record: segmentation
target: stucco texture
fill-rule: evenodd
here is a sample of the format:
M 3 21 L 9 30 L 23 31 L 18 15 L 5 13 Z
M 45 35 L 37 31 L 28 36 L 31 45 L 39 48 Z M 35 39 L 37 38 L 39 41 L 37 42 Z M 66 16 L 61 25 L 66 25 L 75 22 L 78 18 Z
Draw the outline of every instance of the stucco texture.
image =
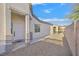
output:
M 72 24 L 66 28 L 66 31 L 65 31 L 65 36 L 68 42 L 68 43 L 73 55 L 76 55 L 76 52 L 77 52 L 77 55 L 79 55 L 79 21 L 77 21 L 77 24 L 75 26 L 76 26 L 76 32 L 74 33 L 74 24 Z M 77 40 L 77 41 L 76 40 Z M 77 45 L 76 45 L 77 44 Z M 77 47 L 76 46 L 77 46 Z M 77 51 L 76 51 L 77 50 Z

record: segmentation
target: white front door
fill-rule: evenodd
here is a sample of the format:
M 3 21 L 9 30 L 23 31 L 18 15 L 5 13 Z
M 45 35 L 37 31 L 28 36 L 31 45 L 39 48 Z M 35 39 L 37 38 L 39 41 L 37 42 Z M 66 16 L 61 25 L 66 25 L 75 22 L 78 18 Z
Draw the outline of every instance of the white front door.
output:
M 24 40 L 25 38 L 25 34 L 24 36 L 25 30 L 24 31 L 25 27 L 25 17 L 24 16 L 13 13 L 12 12 L 12 17 L 13 27 L 14 39 L 14 41 L 20 40 Z

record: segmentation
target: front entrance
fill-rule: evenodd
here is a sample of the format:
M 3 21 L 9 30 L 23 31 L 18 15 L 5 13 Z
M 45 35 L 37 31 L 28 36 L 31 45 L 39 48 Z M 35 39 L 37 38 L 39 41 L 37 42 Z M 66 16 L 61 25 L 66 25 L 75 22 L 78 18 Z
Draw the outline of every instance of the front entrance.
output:
M 13 38 L 12 43 L 13 41 L 12 46 L 13 47 L 12 51 L 16 51 L 15 50 L 25 46 L 25 16 L 23 15 L 18 14 L 13 12 L 11 12 L 11 17 L 12 27 L 11 25 L 12 29 L 12 32 L 14 40 Z
M 25 17 L 21 15 L 14 13 L 13 12 L 11 17 L 12 17 L 13 30 L 13 32 L 14 40 L 12 41 L 18 41 L 26 39 L 25 38 L 25 33 L 24 35 L 25 31 Z

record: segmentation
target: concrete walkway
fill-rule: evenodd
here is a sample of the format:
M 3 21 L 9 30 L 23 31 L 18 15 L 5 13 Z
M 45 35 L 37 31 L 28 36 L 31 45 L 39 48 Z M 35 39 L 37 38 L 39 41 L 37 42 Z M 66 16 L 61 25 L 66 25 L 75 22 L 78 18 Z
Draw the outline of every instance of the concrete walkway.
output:
M 51 39 L 46 39 L 35 43 L 27 47 L 27 46 L 24 47 L 17 50 L 13 52 L 11 52 L 8 54 L 6 55 L 11 56 L 71 56 L 72 55 L 69 47 L 66 40 L 65 41 L 65 37 L 63 41 L 64 42 L 63 46 L 54 44 L 54 43 L 47 42 L 46 40 L 50 40 Z M 53 40 L 52 39 L 52 41 L 53 41 Z

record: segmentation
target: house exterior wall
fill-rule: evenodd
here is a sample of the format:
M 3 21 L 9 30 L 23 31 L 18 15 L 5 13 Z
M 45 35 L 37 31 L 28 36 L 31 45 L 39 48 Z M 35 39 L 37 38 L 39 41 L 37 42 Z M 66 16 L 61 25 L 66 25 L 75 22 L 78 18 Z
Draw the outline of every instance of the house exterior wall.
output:
M 54 26 L 50 26 L 50 35 L 55 34 L 54 31 L 54 27 L 56 27 L 56 30 L 55 30 L 58 34 L 60 30 L 63 34 L 65 30 L 65 26 L 60 26 L 52 25 Z
M 25 3 L 21 4 L 23 3 L 19 4 L 21 3 L 18 4 L 12 3 L 10 4 L 0 4 L 0 21 L 1 19 L 0 26 L 0 54 L 4 53 L 2 52 L 7 52 L 7 53 L 12 50 L 12 42 L 14 38 L 13 33 L 11 33 L 11 12 L 16 12 L 14 13 L 20 14 L 25 16 L 25 38 L 26 42 L 25 40 L 26 44 L 28 42 L 30 42 L 30 32 L 34 33 L 33 34 L 33 41 L 35 41 L 42 37 L 43 37 L 49 34 L 50 30 L 49 28 L 49 24 L 38 21 L 35 17 L 32 16 L 29 11 L 30 9 L 29 8 L 29 4 L 23 4 Z M 35 33 L 34 30 L 34 24 L 40 24 L 40 32 L 39 33 Z M 32 20 L 29 19 L 29 15 L 31 15 L 31 16 Z
M 16 14 L 17 12 L 20 13 L 21 13 L 21 12 L 25 14 L 29 14 L 29 4 L 27 3 L 17 3 L 19 4 L 15 3 L 10 3 L 6 5 L 8 6 L 12 9 L 16 11 Z M 15 10 L 19 10 L 17 11 Z
M 55 28 L 56 26 L 56 30 L 55 31 L 58 32 L 58 26 L 54 25 L 52 26 L 50 26 L 50 33 L 51 35 L 54 34 L 54 26 Z
M 5 18 L 6 22 L 6 51 L 8 52 L 12 50 L 12 42 L 14 38 L 13 33 L 11 33 L 11 12 L 15 12 L 15 13 L 27 16 L 28 13 L 29 15 L 29 7 L 28 9 L 29 5 L 27 4 L 18 4 L 12 3 L 14 4 L 5 4 L 5 16 L 6 20 Z M 27 20 L 29 19 L 24 19 Z M 25 35 L 27 35 L 26 33 Z M 27 27 L 27 24 L 26 25 Z M 26 38 L 26 40 L 27 40 L 27 39 Z
M 36 41 L 37 41 L 41 38 L 47 36 L 50 32 L 50 27 L 49 29 L 50 25 L 49 24 L 43 23 L 38 21 L 35 17 L 31 16 L 32 20 L 31 19 L 30 29 L 32 30 L 30 30 L 33 34 L 33 39 L 31 40 Z M 39 24 L 40 26 L 40 32 L 35 32 L 34 28 L 34 24 Z
M 0 4 L 0 21 L 1 19 L 0 26 L 0 54 L 7 53 L 12 50 L 12 41 L 14 38 L 13 39 L 13 34 L 11 32 L 11 13 L 12 11 L 17 13 L 20 14 L 27 16 L 25 17 L 26 23 L 28 23 L 27 21 L 29 19 L 27 15 L 29 14 L 29 5 L 27 4 Z M 25 35 L 26 37 L 27 35 L 27 31 Z M 27 24 L 24 25 L 26 25 L 27 26 Z M 28 24 L 28 25 L 28 26 L 30 25 Z M 27 30 L 26 28 L 25 30 Z M 27 42 L 27 41 L 26 40 L 26 42 Z
M 4 8 L 5 4 L 0 4 L 0 54 L 4 53 L 5 51 L 5 38 L 6 40 L 5 33 L 6 33 L 5 28 L 6 28 L 5 25 L 6 25 L 5 18 L 5 13 L 4 15 L 5 11 L 4 13 L 5 7 Z
M 6 31 L 8 35 L 11 35 L 11 30 L 10 32 L 11 28 L 11 12 L 13 11 L 17 13 L 25 14 L 29 14 L 29 6 L 30 5 L 26 4 L 22 3 L 24 4 L 20 3 L 19 4 L 15 3 L 11 4 L 13 3 L 9 4 L 6 4 L 6 14 L 7 26 L 7 31 Z M 7 21 L 7 19 L 8 19 L 8 20 Z
M 54 34 L 53 33 L 53 26 L 50 26 L 50 35 Z

